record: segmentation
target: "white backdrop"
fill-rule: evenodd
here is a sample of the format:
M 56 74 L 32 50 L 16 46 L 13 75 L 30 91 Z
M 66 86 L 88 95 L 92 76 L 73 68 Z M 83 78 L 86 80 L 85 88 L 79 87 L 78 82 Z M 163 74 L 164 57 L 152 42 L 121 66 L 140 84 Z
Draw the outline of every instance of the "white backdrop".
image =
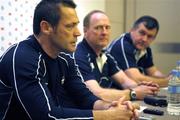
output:
M 21 40 L 25 39 L 28 35 L 32 34 L 32 26 L 33 12 L 34 8 L 39 0 L 0 0 L 0 55 L 11 45 Z
M 32 24 L 34 9 L 37 4 L 40 0 L 0 0 L 0 55 L 2 55 L 5 50 L 11 45 L 18 42 L 23 40 L 27 38 L 29 35 L 33 33 L 32 30 Z M 99 9 L 104 10 L 105 6 L 105 0 L 74 0 L 77 5 L 77 13 L 79 17 L 80 22 L 79 27 L 82 34 L 82 21 L 85 15 L 91 10 L 95 9 Z M 77 39 L 80 41 L 82 39 L 83 33 L 82 36 Z

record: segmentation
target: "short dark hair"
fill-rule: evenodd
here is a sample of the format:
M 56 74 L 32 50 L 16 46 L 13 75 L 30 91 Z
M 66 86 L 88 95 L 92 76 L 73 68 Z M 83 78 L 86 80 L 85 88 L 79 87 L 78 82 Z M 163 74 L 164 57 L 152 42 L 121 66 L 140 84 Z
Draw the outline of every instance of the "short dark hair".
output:
M 84 17 L 83 24 L 84 27 L 89 27 L 90 21 L 91 16 L 95 13 L 100 13 L 104 14 L 106 13 L 100 10 L 94 10 L 90 12 Z
M 40 22 L 43 20 L 47 21 L 51 26 L 52 24 L 52 27 L 54 27 L 59 24 L 58 23 L 60 19 L 61 15 L 59 13 L 59 6 L 61 3 L 64 7 L 65 6 L 73 8 L 76 8 L 76 4 L 71 0 L 41 0 L 41 1 L 36 7 L 34 12 L 33 25 L 33 33 L 37 35 L 40 33 Z
M 140 25 L 138 24 L 144 23 L 144 25 L 147 29 L 151 30 L 155 28 L 155 30 L 156 28 L 158 33 L 159 29 L 159 24 L 156 18 L 155 18 L 151 16 L 146 15 L 144 16 L 143 16 L 139 18 L 134 22 L 133 27 L 134 28 L 136 28 Z

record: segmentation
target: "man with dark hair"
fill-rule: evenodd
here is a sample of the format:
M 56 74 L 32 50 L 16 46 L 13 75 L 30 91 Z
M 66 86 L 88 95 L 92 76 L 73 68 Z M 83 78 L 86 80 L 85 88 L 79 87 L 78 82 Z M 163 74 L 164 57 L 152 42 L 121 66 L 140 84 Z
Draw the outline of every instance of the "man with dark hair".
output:
M 151 82 L 146 84 L 147 85 L 139 85 L 135 82 L 126 76 L 126 75 L 118 66 L 116 60 L 107 52 L 102 50 L 109 44 L 110 30 L 111 27 L 110 22 L 108 17 L 103 11 L 97 10 L 95 10 L 90 12 L 85 16 L 83 23 L 84 29 L 84 37 L 82 41 L 77 46 L 77 48 L 75 52 L 75 58 L 76 62 L 88 88 L 97 96 L 107 101 L 119 100 L 118 99 L 124 95 L 126 100 L 135 100 L 140 99 L 142 100 L 146 95 L 153 94 L 158 90 L 158 86 L 152 86 Z M 123 90 L 119 90 L 122 88 L 123 86 Z
M 74 52 L 76 44 L 77 37 L 81 35 L 77 27 L 79 21 L 75 9 L 76 6 L 72 0 L 42 0 L 35 9 L 33 25 L 33 30 L 34 34 L 28 37 L 27 39 L 12 46 L 0 57 L 0 119 L 14 120 L 46 120 L 51 119 L 66 120 L 84 120 L 93 119 L 100 120 L 111 119 L 115 120 L 122 119 L 128 120 L 131 118 L 137 117 L 137 112 L 130 102 L 126 101 L 125 102 L 121 99 L 112 103 L 103 101 L 92 94 L 86 87 L 82 79 L 74 60 L 70 55 L 64 52 Z
M 116 40 L 113 41 L 110 45 L 108 49 L 108 50 L 113 57 L 117 60 L 119 67 L 121 67 L 125 72 L 128 76 L 137 82 L 146 81 L 151 81 L 155 83 L 159 84 L 159 86 L 163 87 L 167 86 L 168 82 L 168 77 L 167 77 L 157 69 L 158 68 L 154 65 L 153 60 L 151 49 L 149 46 L 153 42 L 156 37 L 159 30 L 159 25 L 158 21 L 154 18 L 150 16 L 142 16 L 134 22 L 134 24 L 129 33 L 126 33 L 122 35 Z

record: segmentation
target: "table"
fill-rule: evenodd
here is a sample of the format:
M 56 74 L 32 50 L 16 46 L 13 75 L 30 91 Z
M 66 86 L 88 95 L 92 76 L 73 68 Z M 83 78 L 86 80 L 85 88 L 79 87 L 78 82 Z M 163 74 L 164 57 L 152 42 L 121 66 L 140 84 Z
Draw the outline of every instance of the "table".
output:
M 142 112 L 141 111 L 140 116 L 143 116 L 147 117 L 151 116 L 156 120 L 180 120 L 180 116 L 173 116 L 168 114 L 167 111 L 167 107 L 162 107 L 149 105 L 145 103 L 143 102 L 145 101 L 135 101 L 141 105 L 139 106 L 145 106 L 149 108 L 156 109 L 158 109 L 164 111 L 164 115 L 162 116 L 156 115 L 146 114 Z M 160 95 L 167 96 L 167 88 L 161 88 L 159 93 L 157 94 Z

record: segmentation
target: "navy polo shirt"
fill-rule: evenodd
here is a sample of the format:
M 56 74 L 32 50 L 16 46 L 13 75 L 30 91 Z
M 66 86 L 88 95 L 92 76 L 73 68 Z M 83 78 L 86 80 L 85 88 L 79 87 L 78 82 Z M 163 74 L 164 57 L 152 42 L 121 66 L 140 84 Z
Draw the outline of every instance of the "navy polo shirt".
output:
M 132 40 L 130 36 L 130 33 L 126 33 L 122 35 L 117 39 L 112 42 L 108 48 L 108 50 L 113 57 L 117 60 L 118 64 L 121 69 L 125 70 L 129 68 L 138 68 L 141 72 L 145 72 L 145 68 L 146 69 L 154 65 L 153 62 L 152 54 L 151 49 L 150 47 L 147 48 L 142 56 L 139 56 L 138 53 L 139 52 L 135 47 L 133 44 Z
M 80 71 L 85 81 L 92 80 L 90 79 L 97 80 L 97 81 L 101 87 L 106 87 L 104 88 L 111 87 L 118 87 L 114 84 L 117 84 L 112 80 L 111 76 L 118 72 L 120 69 L 117 64 L 117 63 L 112 56 L 108 53 L 104 51 L 101 56 L 102 56 L 104 60 L 105 60 L 103 65 L 102 70 L 99 69 L 97 61 L 98 57 L 91 47 L 90 47 L 85 39 L 83 39 L 77 46 L 77 48 L 75 54 L 75 58 L 76 62 L 78 65 Z

